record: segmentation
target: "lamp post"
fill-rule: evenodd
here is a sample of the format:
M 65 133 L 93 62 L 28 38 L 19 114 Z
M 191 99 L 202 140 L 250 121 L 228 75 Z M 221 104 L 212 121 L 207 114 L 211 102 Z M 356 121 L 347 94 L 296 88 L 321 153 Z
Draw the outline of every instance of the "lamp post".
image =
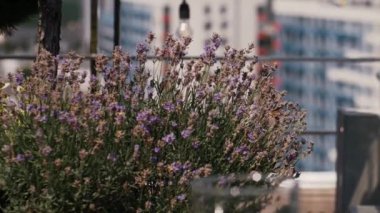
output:
M 188 4 L 187 4 L 186 0 L 183 0 L 179 8 L 179 14 L 180 20 L 179 25 L 177 31 L 177 35 L 180 37 L 191 37 L 193 33 L 192 29 L 191 29 L 189 21 L 190 17 L 190 9 Z

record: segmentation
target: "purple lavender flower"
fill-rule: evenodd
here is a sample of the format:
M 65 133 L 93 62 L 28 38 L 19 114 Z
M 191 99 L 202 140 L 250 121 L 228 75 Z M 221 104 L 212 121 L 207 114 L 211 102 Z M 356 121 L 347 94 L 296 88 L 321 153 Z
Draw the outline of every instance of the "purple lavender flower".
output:
M 124 92 L 124 98 L 125 100 L 129 100 L 130 99 L 132 94 L 130 94 L 132 93 L 128 90 Z
M 204 98 L 206 94 L 204 90 L 198 90 L 196 93 L 196 98 L 200 99 Z
M 72 102 L 77 104 L 81 102 L 83 98 L 83 92 L 80 91 L 73 97 Z
M 145 125 L 141 125 L 142 128 L 144 132 L 144 134 L 148 135 L 149 133 L 150 135 L 150 128 L 149 127 Z
M 154 88 L 149 86 L 146 90 L 147 97 L 150 99 L 153 98 Z
M 184 201 L 186 198 L 186 194 L 181 194 L 176 197 L 178 201 Z
M 42 123 L 46 123 L 47 121 L 47 116 L 45 115 L 38 115 L 36 118 L 37 121 Z
M 78 123 L 77 118 L 75 115 L 69 114 L 69 117 L 68 115 L 66 122 L 67 120 L 68 125 L 73 126 L 71 127 L 76 127 Z
M 142 111 L 141 111 L 137 114 L 136 119 L 136 120 L 140 122 L 144 122 L 147 121 L 150 115 L 150 112 L 146 110 Z
M 52 110 L 50 113 L 50 117 L 58 118 L 56 117 L 58 117 L 59 111 L 57 110 Z
M 246 108 L 244 106 L 240 106 L 237 110 L 236 112 L 236 116 L 240 118 L 242 116 L 244 116 L 242 115 L 246 112 Z
M 204 48 L 204 52 L 201 56 L 202 61 L 206 64 L 209 65 L 211 65 L 215 63 L 216 62 L 215 53 L 219 46 L 220 46 L 221 42 L 221 40 L 219 36 L 217 35 L 215 35 L 211 41 L 206 43 Z
M 19 85 L 21 85 L 24 81 L 24 77 L 23 73 L 17 72 L 15 76 L 16 80 L 16 84 Z
M 216 50 L 215 46 L 213 44 L 209 43 L 207 43 L 204 48 L 205 54 L 205 56 L 209 56 L 213 55 Z
M 100 113 L 97 111 L 92 111 L 90 115 L 90 119 L 95 120 L 99 120 L 100 118 Z
M 220 92 L 216 93 L 215 93 L 213 97 L 213 100 L 219 102 L 222 98 L 222 96 Z
M 241 145 L 243 146 L 240 146 L 234 149 L 234 152 L 238 153 L 242 155 L 247 155 L 249 152 L 249 150 L 247 146 L 245 145 Z
M 37 107 L 37 110 L 42 113 L 47 111 L 48 109 L 49 108 L 45 105 L 44 105 Z
M 50 146 L 46 146 L 41 150 L 41 154 L 46 157 L 49 156 L 52 151 L 52 148 Z
M 115 119 L 116 124 L 120 125 L 121 124 L 123 123 L 125 116 L 119 115 L 117 115 Z
M 17 162 L 21 162 L 25 161 L 25 156 L 22 154 L 17 154 L 16 159 Z
M 298 155 L 297 151 L 296 151 L 293 149 L 289 151 L 286 157 L 288 161 L 292 161 L 296 159 Z
M 234 88 L 235 88 L 239 81 L 239 77 L 237 76 L 233 76 L 235 77 L 230 77 L 229 80 L 229 87 Z
M 174 133 L 171 133 L 162 138 L 162 140 L 169 144 L 171 144 L 175 141 L 176 137 L 175 137 Z
M 181 136 L 185 139 L 189 137 L 193 131 L 191 128 L 188 128 L 182 131 L 181 132 Z
M 113 102 L 109 104 L 111 105 L 108 106 L 108 110 L 114 112 L 117 110 L 118 103 L 117 102 Z
M 43 100 L 47 100 L 48 99 L 48 95 L 49 94 L 45 93 L 41 95 L 40 94 L 40 98 Z
M 159 147 L 155 147 L 154 150 L 155 153 L 159 153 L 161 149 Z
M 62 122 L 67 120 L 69 115 L 69 113 L 64 111 L 60 111 L 58 117 L 58 119 Z
M 7 106 L 13 108 L 17 106 L 17 103 L 15 101 L 11 100 L 10 99 L 7 103 Z
M 107 79 L 108 79 L 110 75 L 112 70 L 111 67 L 107 66 L 106 66 L 103 71 L 103 76 Z
M 114 153 L 109 153 L 107 156 L 107 160 L 114 162 L 116 162 L 117 158 L 117 155 Z
M 113 105 L 110 109 L 114 111 L 114 112 L 118 112 L 121 113 L 119 112 L 123 113 L 125 110 L 125 106 L 116 102 L 115 101 L 115 105 L 114 103 Z
M 228 182 L 228 181 L 227 177 L 223 176 L 222 175 L 219 179 L 218 183 L 217 183 L 219 187 L 225 187 Z
M 158 159 L 156 156 L 152 156 L 150 159 L 152 163 L 155 163 L 153 164 L 157 163 Z
M 157 116 L 153 115 L 149 117 L 148 125 L 149 123 L 149 125 L 156 124 L 160 122 L 160 118 Z
M 149 49 L 146 43 L 139 43 L 138 45 L 137 43 L 136 49 L 136 53 L 138 54 L 142 54 L 149 51 Z
M 200 145 L 200 142 L 198 141 L 194 141 L 193 143 L 192 141 L 192 146 L 194 149 L 198 149 Z
M 183 168 L 182 164 L 178 162 L 175 162 L 171 164 L 172 167 L 174 172 L 176 173 L 182 170 Z
M 179 125 L 174 121 L 172 121 L 171 120 L 170 125 L 175 128 L 176 127 Z
M 189 170 L 187 169 L 191 168 L 192 164 L 191 163 L 187 161 L 184 165 L 183 163 L 182 169 L 185 170 Z
M 255 138 L 253 133 L 251 132 L 249 132 L 247 136 L 249 141 L 252 143 L 255 142 Z
M 118 113 L 116 117 L 115 116 L 115 120 L 116 124 L 120 125 L 121 124 L 124 122 L 125 118 L 125 114 L 121 113 Z
M 222 42 L 222 38 L 217 34 L 213 34 L 212 38 L 211 40 L 213 44 L 216 49 L 220 47 L 218 46 L 220 46 Z
M 125 106 L 118 104 L 117 103 L 116 110 L 116 111 L 120 112 L 125 110 Z
M 97 110 L 101 108 L 101 106 L 102 106 L 100 101 L 96 100 L 92 100 L 91 103 L 91 107 L 95 110 Z
M 30 113 L 31 112 L 35 109 L 36 109 L 36 105 L 34 104 L 28 104 L 26 110 L 26 111 Z
M 167 102 L 163 104 L 163 108 L 167 111 L 170 112 L 174 112 L 175 110 L 175 105 L 171 102 Z
M 100 101 L 96 100 L 92 100 L 91 103 L 91 108 L 90 119 L 95 120 L 99 120 L 100 118 L 100 117 L 101 111 L 100 113 L 101 106 L 102 106 Z
M 180 106 L 181 105 L 185 102 L 184 101 L 180 99 L 177 99 L 176 102 L 176 104 Z
M 19 108 L 23 109 L 25 107 L 25 103 L 19 102 L 18 105 Z
M 211 130 L 218 130 L 219 128 L 219 126 L 215 124 L 213 124 L 210 126 Z
M 90 78 L 90 82 L 93 83 L 97 82 L 98 80 L 96 75 L 91 75 Z

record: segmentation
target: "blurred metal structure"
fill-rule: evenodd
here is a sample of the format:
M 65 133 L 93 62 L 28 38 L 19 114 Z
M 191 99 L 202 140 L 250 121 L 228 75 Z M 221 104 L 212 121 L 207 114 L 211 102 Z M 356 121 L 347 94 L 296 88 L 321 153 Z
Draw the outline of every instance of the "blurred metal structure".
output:
M 341 213 L 350 212 L 350 208 L 355 208 L 364 205 L 374 207 L 380 205 L 380 120 L 379 113 L 348 110 L 341 110 L 338 114 L 338 127 L 339 131 L 337 139 L 337 153 L 338 151 L 337 165 L 336 212 Z M 373 212 L 371 211 L 359 211 L 362 212 Z
M 114 0 L 114 46 L 119 46 L 120 44 L 120 8 L 121 4 L 120 0 Z
M 98 0 L 91 0 L 91 21 L 90 28 L 91 26 L 90 43 L 90 55 L 95 54 L 97 53 L 98 41 Z M 95 61 L 92 56 L 91 59 L 91 66 L 90 64 L 91 73 L 92 75 L 96 75 L 95 65 Z
M 280 57 L 282 56 L 275 57 L 270 56 L 266 57 L 248 57 L 247 60 L 249 61 L 253 60 L 257 60 L 260 62 L 296 62 L 305 63 L 312 62 L 316 62 L 337 63 L 335 62 L 344 63 L 357 63 L 380 62 L 380 57 L 367 57 L 347 58 L 343 58 L 321 57 Z M 0 55 L 0 60 L 14 59 L 17 60 L 33 60 L 37 57 L 34 55 Z M 197 56 L 184 56 L 183 59 L 186 60 L 194 60 L 200 58 Z M 87 59 L 95 58 L 95 56 L 91 55 L 86 55 L 88 56 L 83 56 Z M 149 59 L 153 59 L 156 57 L 152 56 L 148 56 L 147 58 Z M 217 60 L 223 59 L 225 57 L 216 57 Z M 135 58 L 135 55 L 130 57 Z

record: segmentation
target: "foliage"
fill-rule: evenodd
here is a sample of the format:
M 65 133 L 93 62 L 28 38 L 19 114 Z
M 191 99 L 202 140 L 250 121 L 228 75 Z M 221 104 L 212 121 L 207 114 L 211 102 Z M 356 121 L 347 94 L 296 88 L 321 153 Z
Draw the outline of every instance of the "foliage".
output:
M 215 174 L 246 173 L 254 170 L 266 173 L 275 172 L 284 176 L 291 176 L 296 172 L 294 167 L 297 160 L 312 149 L 298 136 L 305 128 L 305 114 L 298 105 L 284 100 L 285 92 L 278 92 L 272 84 L 274 67 L 267 65 L 260 66 L 260 73 L 255 71 L 256 60 L 247 62 L 246 57 L 253 52 L 253 44 L 242 50 L 225 47 L 225 57 L 218 61 L 214 58 L 221 41 L 218 35 L 213 36 L 199 59 L 186 62 L 182 60 L 191 41 L 188 37 L 177 40 L 168 35 L 163 48 L 151 48 L 154 36 L 150 34 L 145 41 L 137 46 L 137 56 L 133 58 L 116 47 L 111 62 L 104 56 L 97 56 L 97 71 L 102 73 L 103 78 L 91 76 L 87 92 L 80 89 L 86 82 L 86 73 L 77 71 L 83 59 L 72 52 L 62 60 L 42 51 L 32 69 L 32 75 L 26 79 L 21 73 L 10 75 L 4 89 L 0 91 L 0 128 L 1 164 L 0 177 L 9 200 L 6 212 L 151 212 L 182 212 L 189 209 L 189 184 L 191 180 Z M 59 63 L 60 74 L 54 78 L 55 63 Z M 156 58 L 147 62 L 147 56 L 151 51 Z
M 21 23 L 26 20 L 33 15 L 38 13 L 38 1 L 36 0 L 16 0 L 8 1 L 2 0 L 4 1 L 0 1 L 0 34 L 3 33 L 10 33 L 15 27 L 17 25 Z

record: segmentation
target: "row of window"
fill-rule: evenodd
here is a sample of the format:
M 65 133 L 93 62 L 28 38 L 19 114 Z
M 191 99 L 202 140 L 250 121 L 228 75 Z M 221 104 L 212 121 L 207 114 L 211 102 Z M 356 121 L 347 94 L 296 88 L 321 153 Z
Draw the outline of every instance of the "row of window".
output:
M 211 14 L 212 10 L 212 7 L 210 5 L 206 5 L 204 8 L 204 14 L 207 15 Z M 219 13 L 221 14 L 225 14 L 227 13 L 227 9 L 226 5 L 221 5 L 219 8 Z
M 123 3 L 121 8 L 121 12 L 120 12 L 122 17 L 127 19 L 131 18 L 131 20 L 150 20 L 151 18 L 150 11 L 145 7 L 140 6 L 130 3 Z
M 278 15 L 277 18 L 280 22 L 284 24 L 288 24 L 296 26 L 304 26 L 304 27 L 313 29 L 318 28 L 327 29 L 330 31 L 338 30 L 340 31 L 353 32 L 368 31 L 373 29 L 374 25 L 370 23 L 366 24 L 359 22 L 348 22 L 340 20 L 332 20 L 316 18 L 303 17 L 299 16 L 288 16 Z

